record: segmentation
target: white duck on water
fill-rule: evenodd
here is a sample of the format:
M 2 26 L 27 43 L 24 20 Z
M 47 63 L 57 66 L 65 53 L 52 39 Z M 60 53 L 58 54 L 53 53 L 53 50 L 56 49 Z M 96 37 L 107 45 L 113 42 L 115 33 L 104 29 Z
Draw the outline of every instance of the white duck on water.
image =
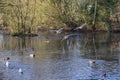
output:
M 36 57 L 35 56 L 35 54 L 30 54 L 29 56 L 32 58 Z
M 18 71 L 18 72 L 22 74 L 23 74 L 23 71 L 20 67 Z
M 95 64 L 95 60 L 89 60 L 90 65 L 91 64 Z
M 5 63 L 6 67 L 9 67 L 9 61 L 6 61 Z

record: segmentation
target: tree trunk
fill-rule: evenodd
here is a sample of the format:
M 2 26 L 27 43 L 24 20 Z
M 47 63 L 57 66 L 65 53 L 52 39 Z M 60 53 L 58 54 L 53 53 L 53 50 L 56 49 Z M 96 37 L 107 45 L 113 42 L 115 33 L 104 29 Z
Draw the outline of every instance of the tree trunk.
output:
M 97 0 L 95 0 L 94 13 L 93 20 L 92 27 L 93 33 L 96 29 L 95 24 L 96 24 L 96 20 L 97 8 Z

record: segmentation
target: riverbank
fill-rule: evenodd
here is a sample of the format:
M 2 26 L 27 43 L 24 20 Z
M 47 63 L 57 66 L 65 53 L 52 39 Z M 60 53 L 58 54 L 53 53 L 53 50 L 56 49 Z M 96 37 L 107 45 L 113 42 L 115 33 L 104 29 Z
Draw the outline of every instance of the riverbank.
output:
M 112 33 L 120 33 L 120 30 L 107 31 L 105 30 L 94 30 L 96 31 L 88 30 L 81 30 L 83 29 L 77 30 L 68 29 L 64 29 L 60 32 L 62 33 L 58 33 L 60 34 L 69 33 L 76 33 L 74 32 L 81 33 L 109 33 L 107 32 Z M 37 33 L 31 33 L 23 34 L 19 33 L 11 34 L 4 30 L 0 30 L 1 35 L 2 34 L 14 36 L 23 37 L 33 37 L 37 36 L 42 33 L 53 33 L 57 34 L 56 32 L 50 32 L 53 30 L 39 30 Z M 55 28 L 54 30 L 55 31 Z
M 63 29 L 58 33 L 56 34 L 65 33 L 70 33 L 68 32 L 72 33 L 76 32 L 81 33 L 107 33 L 105 32 L 113 33 L 120 33 L 120 23 L 116 24 L 111 25 L 113 26 L 113 30 L 110 31 L 106 30 L 98 30 L 96 29 L 95 31 L 91 30 L 81 29 L 77 29 L 77 30 L 69 28 L 62 28 L 64 29 L 60 28 Z M 22 37 L 33 37 L 37 36 L 41 33 L 47 32 L 52 33 L 56 33 L 56 31 L 60 30 L 58 29 L 45 29 L 41 28 L 43 29 L 37 29 L 39 30 L 35 33 L 28 33 L 22 34 L 24 33 L 17 33 L 11 34 L 8 29 L 2 29 L 1 27 L 0 32 L 1 33 L 7 35 L 15 36 Z

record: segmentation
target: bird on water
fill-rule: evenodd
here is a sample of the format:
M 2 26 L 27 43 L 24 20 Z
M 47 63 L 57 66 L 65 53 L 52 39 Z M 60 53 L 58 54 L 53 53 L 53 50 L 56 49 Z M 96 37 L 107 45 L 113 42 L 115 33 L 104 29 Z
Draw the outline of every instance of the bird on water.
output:
M 10 58 L 8 57 L 4 57 L 3 60 L 6 61 L 10 60 Z
M 18 71 L 18 72 L 22 74 L 23 74 L 23 71 L 20 67 Z
M 36 57 L 35 56 L 35 54 L 30 54 L 29 56 L 32 58 Z
M 90 60 L 89 63 L 91 64 L 95 64 L 95 60 Z
M 6 61 L 5 63 L 6 67 L 9 67 L 9 61 Z

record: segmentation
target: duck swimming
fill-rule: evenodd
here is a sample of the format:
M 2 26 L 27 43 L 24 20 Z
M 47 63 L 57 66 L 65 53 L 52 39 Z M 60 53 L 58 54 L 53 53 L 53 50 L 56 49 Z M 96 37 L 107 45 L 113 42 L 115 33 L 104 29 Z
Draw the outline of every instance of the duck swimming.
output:
M 6 67 L 9 67 L 9 61 L 6 61 L 5 63 Z
M 106 77 L 106 71 L 101 71 L 101 75 L 104 77 Z
M 9 57 L 5 57 L 3 58 L 5 62 L 6 61 L 10 59 Z
M 90 60 L 89 63 L 91 64 L 95 64 L 95 60 Z
M 20 67 L 18 71 L 18 72 L 22 74 L 23 74 L 23 71 Z
M 30 54 L 29 56 L 32 58 L 36 57 L 35 56 L 35 54 Z

